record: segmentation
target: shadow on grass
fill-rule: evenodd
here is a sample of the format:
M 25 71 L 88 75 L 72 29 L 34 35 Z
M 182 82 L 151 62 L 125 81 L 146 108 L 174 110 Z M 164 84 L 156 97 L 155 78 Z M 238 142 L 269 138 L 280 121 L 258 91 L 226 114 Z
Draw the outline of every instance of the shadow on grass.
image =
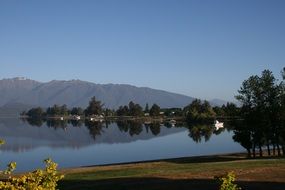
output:
M 237 161 L 242 160 L 261 159 L 280 159 L 285 157 L 283 156 L 270 156 L 258 157 L 258 156 L 254 158 L 252 157 L 248 158 L 246 153 L 234 153 L 230 154 L 220 155 L 200 156 L 189 157 L 171 158 L 167 159 L 149 160 L 145 161 L 129 162 L 108 164 L 94 165 L 83 166 L 83 168 L 101 166 L 113 166 L 122 165 L 120 166 L 131 164 L 147 163 L 158 162 L 167 162 L 179 164 L 190 163 L 205 163 L 218 162 Z
M 198 189 L 207 190 L 215 190 L 219 189 L 219 185 L 217 181 L 213 179 L 177 179 L 153 178 L 149 177 L 147 178 L 143 177 L 141 178 L 118 178 L 114 179 L 94 180 L 65 180 L 60 182 L 58 188 L 61 190 L 88 190 L 92 189 L 101 190 L 107 190 L 111 189 L 118 190 L 153 190 L 177 190 L 175 189 L 184 190 Z M 239 181 L 238 184 L 242 189 L 251 190 L 256 190 L 254 189 L 263 190 L 269 190 L 267 189 L 276 190 L 285 190 L 285 183 L 269 182 L 242 181 Z
M 235 153 L 235 154 L 217 155 L 204 156 L 190 157 L 179 158 L 162 160 L 167 162 L 180 164 L 189 163 L 204 163 L 219 162 L 236 161 L 256 159 L 268 159 L 266 160 L 273 159 L 280 159 L 285 157 L 272 156 L 258 157 L 252 158 L 254 157 L 249 158 L 245 153 Z
M 182 163 L 180 164 L 187 163 L 194 163 L 213 162 L 217 162 L 234 161 L 239 160 L 252 159 L 245 156 L 247 155 L 244 153 L 236 153 L 234 154 L 219 155 L 201 156 L 188 157 L 172 158 L 167 159 L 149 160 L 145 161 L 129 162 L 108 164 L 94 165 L 83 166 L 84 168 L 88 167 L 105 166 L 112 166 L 133 164 L 146 163 L 159 162 L 163 162 Z

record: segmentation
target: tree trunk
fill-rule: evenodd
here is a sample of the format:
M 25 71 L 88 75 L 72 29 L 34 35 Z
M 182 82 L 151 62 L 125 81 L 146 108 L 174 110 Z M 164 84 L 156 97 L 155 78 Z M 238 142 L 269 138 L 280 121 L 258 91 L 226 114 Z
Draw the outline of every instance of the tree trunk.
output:
M 273 145 L 273 154 L 275 157 L 276 153 L 276 147 L 274 143 Z
M 279 137 L 277 134 L 275 137 L 275 141 L 276 143 L 278 156 L 281 156 L 281 153 L 279 143 Z
M 251 151 L 249 147 L 247 150 L 247 157 L 250 158 L 251 158 Z
M 255 143 L 253 143 L 253 158 L 257 157 L 256 156 L 255 149 Z
M 262 147 L 259 143 L 259 156 L 262 157 L 263 157 Z
M 267 148 L 268 156 L 270 156 L 271 155 L 269 143 L 267 143 Z
M 278 156 L 281 156 L 281 153 L 279 144 L 277 142 L 277 148 Z

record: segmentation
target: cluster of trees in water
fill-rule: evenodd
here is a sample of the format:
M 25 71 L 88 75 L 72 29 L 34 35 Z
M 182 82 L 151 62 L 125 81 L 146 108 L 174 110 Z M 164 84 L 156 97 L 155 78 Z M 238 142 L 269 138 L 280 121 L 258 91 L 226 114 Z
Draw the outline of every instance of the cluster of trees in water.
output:
M 240 143 L 248 151 L 248 155 L 256 156 L 256 150 L 259 150 L 259 155 L 263 156 L 263 147 L 267 147 L 268 155 L 275 154 L 277 149 L 277 154 L 280 155 L 285 152 L 285 67 L 281 72 L 282 78 L 280 82 L 276 79 L 270 70 L 264 70 L 260 76 L 256 75 L 251 76 L 243 82 L 236 98 L 241 102 L 240 117 L 243 119 L 241 124 L 236 126 L 234 132 L 234 140 Z

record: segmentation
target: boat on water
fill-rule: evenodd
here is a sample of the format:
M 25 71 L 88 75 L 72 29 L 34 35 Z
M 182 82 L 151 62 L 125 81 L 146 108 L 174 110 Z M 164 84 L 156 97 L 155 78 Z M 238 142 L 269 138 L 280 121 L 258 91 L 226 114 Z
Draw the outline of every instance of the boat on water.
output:
M 172 119 L 168 122 L 173 128 L 176 124 L 176 120 Z
M 215 130 L 219 130 L 220 128 L 224 128 L 224 123 L 222 122 L 217 121 L 219 120 L 215 120 L 214 126 L 215 128 Z

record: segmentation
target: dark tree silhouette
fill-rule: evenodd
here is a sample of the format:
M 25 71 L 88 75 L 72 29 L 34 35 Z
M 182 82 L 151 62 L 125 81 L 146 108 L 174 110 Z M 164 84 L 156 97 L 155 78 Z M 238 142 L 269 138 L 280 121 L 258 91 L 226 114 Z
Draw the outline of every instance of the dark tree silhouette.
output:
M 198 99 L 195 99 L 192 103 L 185 107 L 184 107 L 183 111 L 185 114 L 188 122 L 198 122 L 207 121 L 211 121 L 215 118 L 216 114 L 210 105 L 208 101 L 204 101 L 202 104 L 202 101 Z
M 263 153 L 262 147 L 266 146 L 269 155 L 271 154 L 270 149 L 270 144 L 274 145 L 273 146 L 273 154 L 275 154 L 275 148 L 276 146 L 279 155 L 281 155 L 280 144 L 283 140 L 281 133 L 282 127 L 280 119 L 280 115 L 282 112 L 282 101 L 280 98 L 285 90 L 282 90 L 282 83 L 277 85 L 277 81 L 270 70 L 264 70 L 260 76 L 255 75 L 250 77 L 242 83 L 242 85 L 236 97 L 242 104 L 241 111 L 241 116 L 244 120 L 244 127 L 235 129 L 235 133 L 234 140 L 238 141 L 250 152 L 249 148 L 250 144 L 248 141 L 251 140 L 251 147 L 254 158 L 256 149 L 258 148 L 261 157 Z
M 98 115 L 102 114 L 102 112 L 103 108 L 102 110 L 103 104 L 102 105 L 101 101 L 97 101 L 95 95 L 94 98 L 93 96 L 89 102 L 89 103 L 88 107 L 85 110 L 85 115 L 88 116 L 94 115 Z
M 160 114 L 160 108 L 157 104 L 153 104 L 150 110 L 150 115 L 153 116 L 159 116 Z

